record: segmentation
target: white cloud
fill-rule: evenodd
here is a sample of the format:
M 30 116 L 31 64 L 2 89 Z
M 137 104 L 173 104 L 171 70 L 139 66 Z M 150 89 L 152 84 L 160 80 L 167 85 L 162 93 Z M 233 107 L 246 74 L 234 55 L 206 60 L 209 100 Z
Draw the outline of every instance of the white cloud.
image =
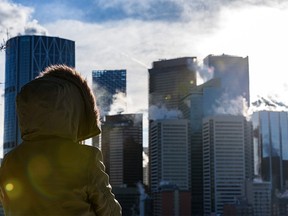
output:
M 37 23 L 37 21 L 31 19 L 32 14 L 34 9 L 17 4 L 11 3 L 10 1 L 2 0 L 0 0 L 0 37 L 1 39 L 5 38 L 6 39 L 8 32 L 8 37 L 14 36 L 18 34 L 22 34 L 26 32 L 25 31 L 29 30 L 31 32 L 40 33 L 40 32 L 45 34 L 46 30 Z M 39 29 L 40 31 L 37 30 Z
M 146 67 L 151 68 L 152 61 L 187 56 L 196 56 L 200 61 L 209 54 L 217 55 L 222 53 L 240 56 L 249 56 L 251 93 L 252 99 L 257 95 L 268 94 L 282 94 L 285 100 L 288 88 L 287 81 L 283 79 L 286 68 L 286 57 L 288 32 L 285 28 L 288 17 L 287 4 L 283 1 L 279 1 L 274 5 L 269 1 L 256 0 L 234 1 L 224 0 L 216 2 L 200 0 L 195 1 L 175 0 L 167 0 L 165 5 L 175 5 L 175 10 L 168 8 L 166 12 L 171 12 L 174 17 L 180 17 L 173 22 L 165 20 L 152 21 L 146 20 L 124 19 L 116 21 L 97 23 L 86 23 L 74 20 L 60 20 L 46 24 L 44 30 L 48 28 L 50 35 L 70 39 L 76 41 L 76 68 L 90 79 L 92 70 L 113 69 L 127 69 L 128 111 L 147 110 L 148 102 L 148 71 Z M 0 0 L 0 39 L 4 37 L 7 27 L 11 33 L 25 32 L 25 27 L 33 24 L 43 30 L 39 24 L 31 19 L 34 9 Z M 119 7 L 128 14 L 142 14 L 147 17 L 154 10 L 155 2 L 151 0 L 137 1 L 101 1 L 97 5 L 108 8 Z M 54 12 L 54 16 L 59 16 L 63 9 Z M 262 1 L 267 6 L 259 6 Z M 74 14 L 78 18 L 84 14 Z M 4 62 L 1 55 L 0 64 Z M 166 11 L 162 9 L 161 13 Z

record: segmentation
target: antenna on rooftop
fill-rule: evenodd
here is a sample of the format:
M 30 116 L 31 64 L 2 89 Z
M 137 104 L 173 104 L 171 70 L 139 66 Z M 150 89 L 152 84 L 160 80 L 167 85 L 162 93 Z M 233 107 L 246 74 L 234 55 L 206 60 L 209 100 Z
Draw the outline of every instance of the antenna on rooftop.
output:
M 3 37 L 3 40 L 1 44 L 0 42 L 0 51 L 4 51 L 5 50 L 7 46 L 6 45 L 7 39 L 8 41 L 10 37 L 9 30 L 7 27 L 6 32 L 6 41 Z

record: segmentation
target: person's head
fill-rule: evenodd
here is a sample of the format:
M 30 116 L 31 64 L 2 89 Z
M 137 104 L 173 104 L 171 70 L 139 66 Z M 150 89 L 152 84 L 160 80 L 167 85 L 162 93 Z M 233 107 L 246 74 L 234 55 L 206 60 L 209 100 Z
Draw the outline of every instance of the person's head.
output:
M 99 116 L 94 96 L 85 79 L 73 68 L 63 65 L 54 65 L 48 67 L 36 78 L 22 87 L 16 99 L 16 104 L 21 132 L 21 136 L 23 140 L 30 140 L 53 136 L 71 139 L 74 141 L 80 141 L 97 135 L 100 133 L 99 124 Z

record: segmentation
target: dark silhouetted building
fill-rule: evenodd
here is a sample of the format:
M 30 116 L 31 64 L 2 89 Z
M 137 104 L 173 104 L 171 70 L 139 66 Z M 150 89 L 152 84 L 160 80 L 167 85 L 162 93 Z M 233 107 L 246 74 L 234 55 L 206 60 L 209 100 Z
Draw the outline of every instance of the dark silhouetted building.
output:
M 142 114 L 122 114 L 118 115 L 106 116 L 106 119 L 102 126 L 102 148 L 104 163 L 106 167 L 106 170 L 110 177 L 110 182 L 113 187 L 136 187 L 137 182 L 142 182 L 143 177 L 142 156 L 143 143 L 142 134 Z
M 149 69 L 149 107 L 153 105 L 161 107 L 162 105 L 168 109 L 178 109 L 178 107 L 180 100 L 189 93 L 192 87 L 196 86 L 196 69 L 195 65 L 197 60 L 196 57 L 185 57 L 173 59 L 164 60 L 153 62 L 153 66 L 152 69 Z
M 129 216 L 138 211 L 139 211 L 140 202 L 139 198 L 140 194 L 137 184 L 143 181 L 142 152 L 142 114 L 121 114 L 117 115 L 106 116 L 102 126 L 102 146 L 103 160 L 106 167 L 106 172 L 108 173 L 110 182 L 112 186 L 114 194 L 122 207 L 122 212 L 123 216 Z

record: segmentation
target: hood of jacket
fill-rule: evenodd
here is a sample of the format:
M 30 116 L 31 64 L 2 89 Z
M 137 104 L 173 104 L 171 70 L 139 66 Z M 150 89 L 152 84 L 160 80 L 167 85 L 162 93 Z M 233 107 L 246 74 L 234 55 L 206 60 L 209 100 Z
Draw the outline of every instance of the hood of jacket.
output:
M 16 106 L 21 134 L 22 140 L 34 140 L 52 137 L 59 137 L 72 140 L 78 142 L 100 134 L 97 107 L 92 105 L 87 96 L 92 93 L 87 91 L 77 80 L 67 78 L 51 76 L 44 76 L 35 79 L 23 86 L 16 98 Z

